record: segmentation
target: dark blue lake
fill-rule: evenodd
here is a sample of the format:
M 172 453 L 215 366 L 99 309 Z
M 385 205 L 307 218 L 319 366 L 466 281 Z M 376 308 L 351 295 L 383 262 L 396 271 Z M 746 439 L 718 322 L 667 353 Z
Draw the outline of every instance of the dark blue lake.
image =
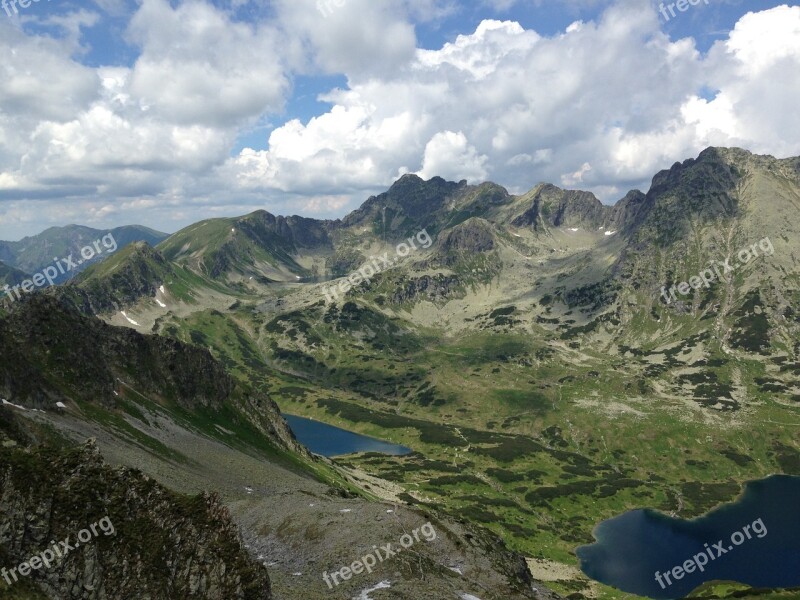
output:
M 391 455 L 401 455 L 410 454 L 412 450 L 404 446 L 390 443 L 333 426 L 314 420 L 296 416 L 284 414 L 284 417 L 298 440 L 312 452 L 328 457 L 332 457 L 361 452 L 376 452 Z
M 700 517 L 688 521 L 673 518 L 649 509 L 631 511 L 601 523 L 594 532 L 596 543 L 576 549 L 582 570 L 591 578 L 626 592 L 657 599 L 672 599 L 684 597 L 701 584 L 714 580 L 736 581 L 753 587 L 772 588 L 800 586 L 800 477 L 779 475 L 746 484 L 743 494 L 736 502 L 723 505 Z

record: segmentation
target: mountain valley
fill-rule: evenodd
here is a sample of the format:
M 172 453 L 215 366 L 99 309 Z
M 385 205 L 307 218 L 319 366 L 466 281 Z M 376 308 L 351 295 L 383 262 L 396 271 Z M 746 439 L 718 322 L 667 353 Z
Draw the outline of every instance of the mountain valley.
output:
M 634 190 L 610 207 L 589 193 L 542 184 L 519 196 L 491 182 L 477 185 L 407 175 L 340 221 L 256 214 L 202 221 L 163 239 L 135 239 L 63 284 L 29 296 L 0 312 L 2 446 L 0 467 L 43 469 L 33 448 L 56 446 L 101 454 L 109 471 L 125 467 L 195 504 L 214 491 L 213 518 L 189 514 L 233 543 L 227 518 L 239 528 L 241 587 L 216 577 L 220 598 L 498 598 L 632 598 L 581 573 L 574 549 L 592 542 L 597 523 L 633 508 L 649 507 L 686 519 L 737 498 L 744 482 L 777 473 L 800 476 L 800 158 L 780 160 L 733 148 L 713 148 L 655 175 L 648 193 Z M 280 412 L 317 420 L 409 447 L 410 455 L 356 454 L 329 459 L 313 455 L 298 443 Z M 330 592 L 322 576 L 427 522 L 435 526 L 438 539 Z M 796 598 L 797 591 L 754 591 L 721 581 L 696 591 L 696 597 Z M 0 534 L 0 548 L 23 561 L 31 543 Z M 6 282 L 37 265 L 8 262 Z M 247 581 L 261 581 L 270 580 L 264 596 L 248 591 Z M 145 519 L 165 518 L 144 502 Z M 0 598 L 23 598 L 2 588 Z

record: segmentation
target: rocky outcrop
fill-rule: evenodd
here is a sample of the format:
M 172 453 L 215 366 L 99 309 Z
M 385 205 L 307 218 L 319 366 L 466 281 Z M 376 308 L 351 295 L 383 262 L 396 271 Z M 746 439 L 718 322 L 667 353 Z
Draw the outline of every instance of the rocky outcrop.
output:
M 421 299 L 435 302 L 450 299 L 458 295 L 463 295 L 463 285 L 458 276 L 448 276 L 441 274 L 431 276 L 427 275 L 406 280 L 401 289 L 396 290 L 391 298 L 391 303 L 398 304 L 417 301 Z
M 237 224 L 239 230 L 263 247 L 274 251 L 280 247 L 285 250 L 295 251 L 301 248 L 329 248 L 331 244 L 328 234 L 326 223 L 315 219 L 296 216 L 285 217 L 281 216 L 275 216 L 266 211 L 260 210 L 238 219 Z
M 0 319 L 0 396 L 26 408 L 52 409 L 56 402 L 81 401 L 112 409 L 119 408 L 122 395 L 137 403 L 143 394 L 152 401 L 190 411 L 244 410 L 244 417 L 278 448 L 304 453 L 280 415 L 279 409 L 269 396 L 231 377 L 221 362 L 214 358 L 207 349 L 186 344 L 172 338 L 141 334 L 131 329 L 110 326 L 97 318 L 84 316 L 68 304 L 50 296 L 35 293 L 14 305 L 10 313 Z
M 254 562 L 243 550 L 237 528 L 217 496 L 210 493 L 188 498 L 169 491 L 136 470 L 113 469 L 105 465 L 92 441 L 82 447 L 65 453 L 53 448 L 25 449 L 0 447 L 0 561 L 9 570 L 66 539 L 75 549 L 17 581 L 9 574 L 12 589 L 35 588 L 45 597 L 57 600 L 81 600 L 201 598 L 205 600 L 271 600 L 270 580 L 264 567 Z M 77 543 L 77 534 L 84 529 L 93 534 L 85 543 Z
M 0 351 L 4 357 L 0 367 L 0 394 L 19 404 L 35 408 L 46 408 L 45 400 L 81 399 L 90 402 L 113 403 L 122 382 L 154 397 L 167 397 L 183 408 L 218 407 L 231 395 L 234 383 L 222 365 L 206 350 L 168 338 L 142 335 L 130 329 L 113 327 L 93 317 L 87 317 L 55 298 L 43 295 L 32 295 L 15 304 L 9 314 L 0 320 Z
M 587 229 L 597 229 L 604 224 L 612 208 L 602 204 L 591 192 L 564 190 L 550 184 L 542 184 L 526 195 L 525 200 L 530 202 L 530 207 L 512 221 L 512 225 L 516 227 L 530 227 L 536 231 L 541 231 L 548 227 L 579 227 Z
M 474 259 L 478 255 L 493 251 L 497 245 L 492 227 L 487 221 L 477 218 L 472 218 L 467 221 L 442 233 L 435 246 L 431 256 L 423 265 L 426 268 L 432 268 L 443 267 L 452 268 L 460 263 Z
M 638 219 L 646 202 L 647 196 L 639 190 L 632 190 L 623 198 L 614 205 L 605 225 L 608 230 L 622 231 L 626 230 L 634 225 Z
M 460 225 L 445 233 L 440 240 L 439 247 L 444 253 L 480 253 L 487 252 L 495 248 L 495 242 L 493 233 L 489 223 L 481 219 L 472 219 Z
M 85 314 L 101 314 L 123 310 L 143 298 L 153 298 L 161 285 L 176 278 L 173 267 L 160 253 L 145 242 L 136 242 L 100 264 L 96 265 L 79 275 L 62 288 L 53 288 L 49 292 L 70 302 Z
M 401 239 L 431 225 L 436 219 L 437 215 L 446 208 L 448 199 L 462 189 L 466 188 L 466 180 L 458 183 L 448 182 L 438 176 L 426 181 L 416 175 L 407 174 L 394 183 L 387 192 L 370 198 L 359 208 L 335 224 L 343 228 L 370 226 L 380 226 L 379 231 L 389 239 Z

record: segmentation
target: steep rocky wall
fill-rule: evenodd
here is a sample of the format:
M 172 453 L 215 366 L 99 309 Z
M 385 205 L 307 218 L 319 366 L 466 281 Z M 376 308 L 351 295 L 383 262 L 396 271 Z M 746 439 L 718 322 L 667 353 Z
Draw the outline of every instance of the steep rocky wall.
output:
M 206 600 L 268 600 L 272 598 L 269 578 L 264 567 L 251 560 L 242 548 L 238 531 L 227 510 L 215 495 L 183 496 L 169 491 L 138 471 L 126 469 L 115 470 L 105 465 L 93 443 L 89 442 L 82 448 L 65 452 L 50 448 L 29 450 L 16 447 L 0 447 L 0 567 L 10 570 L 64 539 L 75 545 L 77 533 L 108 517 L 113 527 L 96 528 L 97 535 L 45 568 L 33 571 L 29 576 L 12 583 L 10 593 L 4 579 L 0 578 L 0 596 L 34 586 L 47 598 L 92 600 L 133 599 L 171 600 L 181 598 L 196 598 Z

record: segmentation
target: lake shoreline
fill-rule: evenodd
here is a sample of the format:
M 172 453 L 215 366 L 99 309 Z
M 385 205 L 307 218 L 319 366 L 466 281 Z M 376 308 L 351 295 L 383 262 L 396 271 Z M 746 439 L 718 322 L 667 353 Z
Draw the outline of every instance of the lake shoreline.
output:
M 596 542 L 575 549 L 581 571 L 591 579 L 627 592 L 660 600 L 685 596 L 693 590 L 712 581 L 736 581 L 746 586 L 781 589 L 800 586 L 800 575 L 791 561 L 792 553 L 800 553 L 800 518 L 792 510 L 800 498 L 800 477 L 775 473 L 765 478 L 743 482 L 740 493 L 732 500 L 724 502 L 691 519 L 681 519 L 651 508 L 630 510 L 597 524 L 591 532 Z M 708 547 L 712 543 L 717 555 Z

